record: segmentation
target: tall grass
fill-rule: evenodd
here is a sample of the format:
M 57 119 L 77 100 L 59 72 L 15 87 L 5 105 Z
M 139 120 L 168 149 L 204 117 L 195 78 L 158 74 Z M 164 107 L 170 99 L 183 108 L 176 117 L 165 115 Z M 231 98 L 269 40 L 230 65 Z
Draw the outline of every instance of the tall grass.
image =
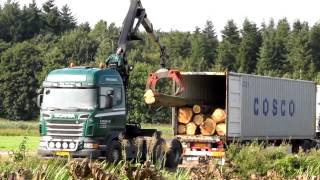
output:
M 320 151 L 316 151 L 314 148 L 310 153 L 305 153 L 301 152 L 298 154 L 293 154 L 289 153 L 288 149 L 288 145 L 282 145 L 277 147 L 273 146 L 269 146 L 265 147 L 264 145 L 254 142 L 250 144 L 241 147 L 237 144 L 233 144 L 229 145 L 227 152 L 227 159 L 231 162 L 234 174 L 240 177 L 249 178 L 252 174 L 256 174 L 260 176 L 266 176 L 271 170 L 276 172 L 285 179 L 292 178 L 299 176 L 311 177 L 312 176 L 320 176 Z
M 27 135 L 30 136 L 39 136 L 39 125 L 38 121 L 11 121 L 3 119 L 0 118 L 0 136 L 23 136 Z
M 265 179 L 275 176 L 281 179 L 293 179 L 299 177 L 311 178 L 316 176 L 320 178 L 320 151 L 313 150 L 308 154 L 301 152 L 298 154 L 290 154 L 286 145 L 277 147 L 271 146 L 266 147 L 255 142 L 248 145 L 242 146 L 235 144 L 229 144 L 227 152 L 227 163 L 222 169 L 222 174 L 225 179 L 229 179 L 234 177 L 240 179 L 251 179 L 255 174 L 255 177 L 262 177 Z M 58 159 L 43 160 L 36 157 L 25 155 L 22 160 L 21 158 L 13 158 L 18 156 L 12 156 L 8 159 L 0 159 L 0 174 L 9 174 L 13 172 L 17 172 L 23 170 L 30 170 L 33 175 L 40 176 L 46 179 L 64 179 L 62 180 L 72 179 L 72 174 L 70 171 L 70 165 L 67 161 Z M 163 166 L 158 165 L 149 167 L 149 166 L 139 162 L 132 162 L 122 161 L 117 164 L 111 164 L 104 162 L 99 162 L 97 168 L 106 174 L 113 174 L 120 179 L 129 179 L 133 177 L 137 177 L 137 173 L 144 174 L 144 172 L 151 172 L 164 179 L 175 180 L 183 180 L 192 179 L 198 175 L 193 172 L 192 177 L 190 175 L 191 171 L 179 168 L 173 171 L 166 170 Z M 200 170 L 199 168 L 199 173 L 204 173 Z M 208 177 L 213 179 L 215 177 Z M 225 171 L 229 168 L 228 172 Z

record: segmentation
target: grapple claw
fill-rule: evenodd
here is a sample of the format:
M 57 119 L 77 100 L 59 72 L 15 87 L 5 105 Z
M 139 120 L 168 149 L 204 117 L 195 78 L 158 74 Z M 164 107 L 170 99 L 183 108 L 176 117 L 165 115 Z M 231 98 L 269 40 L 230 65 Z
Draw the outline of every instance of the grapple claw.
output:
M 146 89 L 151 89 L 154 93 L 158 93 L 156 90 L 156 85 L 158 80 L 164 78 L 171 78 L 176 84 L 177 89 L 174 95 L 177 96 L 181 94 L 184 90 L 184 87 L 182 83 L 182 77 L 180 73 L 180 71 L 176 70 L 161 69 L 156 72 L 149 75 L 146 86 Z

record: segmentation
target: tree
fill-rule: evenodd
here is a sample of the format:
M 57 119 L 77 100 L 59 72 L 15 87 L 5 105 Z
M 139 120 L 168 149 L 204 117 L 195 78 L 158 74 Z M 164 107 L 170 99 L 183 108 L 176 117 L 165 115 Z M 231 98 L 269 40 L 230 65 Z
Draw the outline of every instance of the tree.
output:
M 61 31 L 63 32 L 74 29 L 76 26 L 76 20 L 72 14 L 70 8 L 69 9 L 68 5 L 64 5 L 61 10 L 60 15 L 61 13 L 62 22 L 61 29 L 62 27 Z
M 0 92 L 2 99 L 3 114 L 5 118 L 16 120 L 20 119 L 25 120 L 34 118 L 38 113 L 35 100 L 37 87 L 38 83 L 36 77 L 41 68 L 41 64 L 39 58 L 40 53 L 32 44 L 25 42 L 19 43 L 12 47 L 7 50 L 2 54 L 0 64 L 0 71 L 5 73 L 0 73 Z
M 4 6 L 0 12 L 1 12 L 0 17 L 0 39 L 2 39 L 8 42 L 12 41 L 16 42 L 20 40 L 21 40 L 21 34 L 22 28 L 24 28 L 21 23 L 21 11 L 18 3 L 9 1 L 4 4 Z
M 136 63 L 134 69 L 131 73 L 129 81 L 128 96 L 128 108 L 129 112 L 128 119 L 132 121 L 139 122 L 151 122 L 151 117 L 149 113 L 148 115 L 148 109 L 145 104 L 143 100 L 143 96 L 145 87 L 146 78 L 151 71 L 151 67 L 149 65 L 142 63 Z
M 58 9 L 59 8 L 55 6 L 54 1 L 55 0 L 49 0 L 45 2 L 42 7 L 44 12 L 44 13 L 42 16 L 44 22 L 44 26 L 42 30 L 42 31 L 47 32 L 55 33 L 56 34 L 61 34 L 59 33 L 63 32 L 62 25 L 62 18 Z
M 239 52 L 237 56 L 237 64 L 239 64 L 239 67 L 238 72 L 247 73 L 251 73 L 255 71 L 258 58 L 259 49 L 261 45 L 261 35 L 256 26 L 256 24 L 252 23 L 247 19 L 246 18 L 243 24 L 243 29 L 241 30 L 242 38 L 239 49 Z
M 98 22 L 90 33 L 89 32 L 89 37 L 97 41 L 98 45 L 97 52 L 95 56 L 95 60 L 98 62 L 105 61 L 108 55 L 112 54 L 115 50 L 117 45 L 116 38 L 118 36 L 119 32 L 118 28 L 115 28 L 115 26 L 113 23 L 108 26 L 107 22 L 102 20 Z
M 206 52 L 205 45 L 205 38 L 203 33 L 195 31 L 197 32 L 195 33 L 194 33 L 191 39 L 191 59 L 189 59 L 184 63 L 187 63 L 188 64 L 187 69 L 191 71 L 204 71 L 209 69 L 209 62 L 205 62 L 205 50 Z
M 293 74 L 293 78 L 308 79 L 310 80 L 313 79 L 314 73 L 314 64 L 312 61 L 312 57 L 310 45 L 309 31 L 309 27 L 307 23 L 306 22 L 302 23 L 300 21 L 296 21 L 293 25 L 293 29 L 289 37 L 288 48 L 289 52 L 288 54 L 288 58 L 290 65 L 290 73 Z
M 28 7 L 24 7 L 22 11 L 22 25 L 23 29 L 22 34 L 23 40 L 29 39 L 40 33 L 40 30 L 43 23 L 41 20 L 40 13 L 41 12 L 38 8 L 36 4 L 35 0 L 33 0 L 31 4 L 30 3 Z
M 218 70 L 224 70 L 235 71 L 238 69 L 238 65 L 236 63 L 236 58 L 237 54 L 238 54 L 240 41 L 241 41 L 238 29 L 236 25 L 233 20 L 229 20 L 226 25 L 222 31 L 222 42 L 219 44 L 217 52 L 218 52 L 218 57 L 215 65 L 215 69 Z
M 286 18 L 279 20 L 276 31 L 275 38 L 275 43 L 276 49 L 274 56 L 275 64 L 281 72 L 282 70 L 282 74 L 286 73 L 288 70 L 288 58 L 287 60 L 288 51 L 287 47 L 288 39 L 290 31 L 290 26 Z
M 286 19 L 283 19 L 278 22 L 277 28 L 275 30 L 273 20 L 270 21 L 269 25 L 263 32 L 262 37 L 263 41 L 259 53 L 259 58 L 257 66 L 257 73 L 264 75 L 271 75 L 282 76 L 289 70 L 287 57 L 288 53 L 287 46 L 289 33 L 290 31 L 290 27 Z
M 68 62 L 73 61 L 77 64 L 81 65 L 88 64 L 94 61 L 94 59 L 97 49 L 98 45 L 96 41 L 89 36 L 87 32 L 80 28 L 78 28 L 66 33 L 60 38 L 58 43 L 57 45 L 60 50 L 64 55 L 64 61 Z
M 191 42 L 190 37 L 191 39 L 191 34 L 188 32 L 171 31 L 170 33 L 163 33 L 161 39 L 161 40 L 166 47 L 166 49 L 171 61 L 172 61 L 171 66 L 172 67 L 181 67 L 183 60 L 191 55 Z
M 318 71 L 320 70 L 320 23 L 316 23 L 311 29 L 310 32 L 310 44 L 311 52 L 316 68 L 317 72 Z
M 203 30 L 204 40 L 204 48 L 205 50 L 204 55 L 204 59 L 211 68 L 215 62 L 217 52 L 218 42 L 217 36 L 212 21 L 208 20 L 207 19 L 205 26 Z

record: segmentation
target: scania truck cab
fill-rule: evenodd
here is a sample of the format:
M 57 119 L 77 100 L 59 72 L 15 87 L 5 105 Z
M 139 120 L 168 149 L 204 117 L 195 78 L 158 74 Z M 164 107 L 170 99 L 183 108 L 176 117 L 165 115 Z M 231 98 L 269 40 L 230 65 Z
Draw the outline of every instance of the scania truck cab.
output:
M 40 131 L 41 137 L 40 146 L 38 151 L 42 156 L 63 155 L 71 155 L 77 157 L 89 156 L 93 158 L 105 157 L 107 145 L 117 138 L 121 132 L 125 132 L 126 123 L 126 119 L 125 97 L 124 88 L 121 77 L 117 71 L 112 69 L 103 69 L 84 67 L 74 67 L 55 70 L 49 73 L 43 84 L 43 94 L 39 96 L 39 103 L 42 99 L 40 117 Z M 111 147 L 114 149 L 120 148 L 120 143 L 113 143 L 115 147 Z M 116 150 L 114 153 L 121 152 Z

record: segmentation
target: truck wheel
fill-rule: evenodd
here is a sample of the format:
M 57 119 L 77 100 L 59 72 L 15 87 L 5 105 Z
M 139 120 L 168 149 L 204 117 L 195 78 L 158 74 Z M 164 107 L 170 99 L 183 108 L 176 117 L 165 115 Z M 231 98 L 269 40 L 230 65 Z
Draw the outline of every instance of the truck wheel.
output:
M 171 146 L 167 154 L 166 165 L 166 167 L 171 168 L 177 168 L 177 167 L 181 160 L 182 152 L 182 147 L 181 143 L 177 139 L 173 139 L 171 142 Z
M 152 153 L 152 159 L 154 164 L 159 163 L 163 164 L 165 155 L 165 151 L 164 146 L 165 148 L 165 143 L 166 143 L 164 139 L 158 139 L 156 143 L 153 148 Z
M 106 154 L 106 160 L 110 162 L 113 162 L 118 163 L 122 158 L 122 152 L 121 145 L 117 140 L 113 140 L 110 144 L 108 148 L 108 150 Z
M 291 144 L 292 148 L 291 146 L 292 150 L 292 153 L 295 154 L 299 152 L 300 145 L 300 141 L 292 141 Z

